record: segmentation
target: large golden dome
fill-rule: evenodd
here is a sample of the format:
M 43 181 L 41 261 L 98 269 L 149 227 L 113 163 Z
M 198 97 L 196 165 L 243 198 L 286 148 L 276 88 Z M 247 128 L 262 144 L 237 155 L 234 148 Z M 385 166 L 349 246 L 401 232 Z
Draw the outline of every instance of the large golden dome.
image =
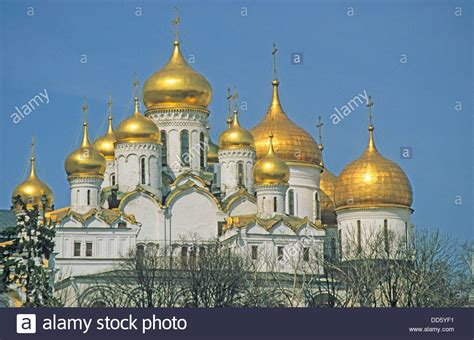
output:
M 383 157 L 379 152 L 375 146 L 373 138 L 373 127 L 370 123 L 369 130 L 369 143 L 365 152 L 357 159 L 352 162 L 344 168 L 337 180 L 335 196 L 336 210 L 363 207 L 375 207 L 394 206 L 410 208 L 413 200 L 412 195 L 412 189 L 409 181 L 406 175 L 400 167 L 395 163 Z
M 144 116 L 140 113 L 139 108 L 138 98 L 136 97 L 134 98 L 135 104 L 135 110 L 133 114 L 121 122 L 117 128 L 115 132 L 115 136 L 118 142 L 122 142 L 135 143 L 145 142 L 160 143 L 160 132 L 156 124 L 149 118 Z
M 320 165 L 321 159 L 321 153 L 315 141 L 308 132 L 298 126 L 290 120 L 283 110 L 279 99 L 278 88 L 279 82 L 275 79 L 273 82 L 273 95 L 271 104 L 266 115 L 251 131 L 255 139 L 257 159 L 263 157 L 268 149 L 268 133 L 272 133 L 274 137 L 273 142 L 275 153 L 286 162 L 307 164 L 314 165 Z
M 93 145 L 105 158 L 107 160 L 114 160 L 114 144 L 116 140 L 113 130 L 112 121 L 112 114 L 110 111 L 108 121 L 108 129 L 106 134 L 96 139 Z
M 255 148 L 255 141 L 253 135 L 247 130 L 240 126 L 238 119 L 238 113 L 236 109 L 234 111 L 234 116 L 229 128 L 222 133 L 219 139 L 219 149 L 228 149 L 251 148 Z
M 49 186 L 39 179 L 36 174 L 35 164 L 34 145 L 34 138 L 32 143 L 31 160 L 30 158 L 31 164 L 30 173 L 27 179 L 23 182 L 16 186 L 12 193 L 12 204 L 16 210 L 22 208 L 16 205 L 15 198 L 20 195 L 21 200 L 26 203 L 28 207 L 32 207 L 36 204 L 41 210 L 42 204 L 41 199 L 44 194 L 46 198 L 46 204 L 47 210 L 51 210 L 54 203 L 54 197 L 52 191 Z
M 103 177 L 106 166 L 106 162 L 104 156 L 90 144 L 88 133 L 86 118 L 84 116 L 83 131 L 83 137 L 81 146 L 68 155 L 65 161 L 65 170 L 69 178 L 70 177 Z M 86 113 L 87 107 L 85 104 L 84 110 Z
M 268 137 L 268 147 L 266 155 L 259 159 L 254 165 L 253 174 L 256 184 L 273 185 L 288 183 L 290 172 L 288 165 L 281 159 L 276 155 L 274 150 L 272 141 L 274 137 L 271 133 Z
M 188 107 L 207 108 L 211 100 L 212 94 L 212 88 L 207 79 L 195 71 L 187 64 L 182 55 L 179 48 L 179 42 L 175 41 L 172 55 L 167 64 L 160 70 L 151 75 L 144 84 L 142 91 L 142 95 L 144 103 L 148 110 L 165 108 Z

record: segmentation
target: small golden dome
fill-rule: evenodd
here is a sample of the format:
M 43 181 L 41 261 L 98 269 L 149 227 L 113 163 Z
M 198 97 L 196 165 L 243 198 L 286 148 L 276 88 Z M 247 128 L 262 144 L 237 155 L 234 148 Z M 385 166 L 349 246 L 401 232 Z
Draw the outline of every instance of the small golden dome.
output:
M 211 139 L 209 135 L 209 127 L 207 127 L 207 138 L 208 142 L 207 161 L 209 163 L 218 163 L 218 154 L 219 148 Z
M 104 156 L 90 144 L 88 133 L 86 116 L 87 106 L 85 103 L 83 108 L 84 112 L 83 135 L 81 146 L 68 155 L 65 161 L 65 170 L 69 178 L 70 177 L 103 177 L 106 166 L 106 162 Z
M 143 142 L 147 142 L 160 143 L 160 132 L 156 124 L 149 118 L 144 116 L 140 113 L 139 108 L 138 98 L 135 96 L 135 110 L 133 114 L 121 122 L 117 128 L 115 132 L 115 136 L 118 142 L 137 143 Z
M 108 129 L 106 134 L 96 139 L 93 145 L 105 158 L 107 160 L 114 160 L 114 144 L 116 140 L 113 130 L 112 119 L 112 113 L 110 110 L 108 121 Z
M 207 79 L 195 71 L 187 64 L 182 55 L 179 48 L 179 42 L 175 41 L 172 55 L 167 64 L 160 70 L 151 75 L 146 81 L 142 90 L 142 96 L 144 103 L 148 110 L 165 108 L 186 107 L 190 107 L 207 108 L 211 100 L 212 94 L 212 88 Z
M 320 176 L 320 186 L 321 200 L 320 198 L 321 206 L 321 219 L 323 224 L 333 225 L 337 224 L 335 210 L 335 189 L 337 180 L 337 176 L 336 176 L 327 169 L 325 166 Z
M 345 167 L 338 178 L 336 186 L 335 199 L 337 210 L 346 208 L 365 207 L 373 207 L 398 206 L 410 208 L 413 200 L 412 193 L 412 189 L 408 178 L 401 168 L 395 163 L 383 157 L 379 152 L 375 146 L 373 138 L 373 127 L 370 123 L 369 130 L 369 143 L 365 152 L 358 158 Z
M 274 134 L 273 143 L 276 154 L 286 162 L 303 163 L 315 165 L 320 165 L 321 159 L 321 153 L 315 141 L 310 134 L 298 126 L 290 120 L 283 110 L 279 99 L 278 88 L 279 82 L 275 79 L 273 82 L 273 95 L 271 104 L 266 115 L 251 131 L 255 139 L 257 158 L 258 159 L 264 156 L 268 148 L 268 134 L 270 131 Z
M 219 139 L 219 149 L 228 149 L 251 148 L 255 148 L 255 143 L 253 135 L 247 130 L 240 126 L 238 119 L 238 113 L 236 109 L 234 111 L 234 117 L 232 123 L 230 123 L 230 127 L 222 133 Z
M 23 202 L 27 204 L 27 207 L 32 207 L 36 204 L 40 210 L 42 208 L 42 204 L 41 200 L 43 195 L 47 196 L 46 197 L 46 210 L 51 210 L 54 203 L 54 197 L 52 191 L 49 186 L 39 179 L 36 174 L 35 163 L 34 147 L 35 143 L 33 138 L 31 149 L 31 158 L 30 173 L 27 179 L 23 182 L 16 186 L 12 194 L 12 203 L 15 209 L 19 209 L 15 201 L 15 197 L 19 196 Z
M 272 143 L 273 135 L 270 133 L 269 138 L 268 146 L 269 144 L 268 150 L 265 156 L 259 159 L 254 165 L 253 174 L 256 184 L 272 185 L 288 183 L 290 175 L 290 171 L 288 165 L 281 159 L 276 155 L 273 146 L 273 141 Z

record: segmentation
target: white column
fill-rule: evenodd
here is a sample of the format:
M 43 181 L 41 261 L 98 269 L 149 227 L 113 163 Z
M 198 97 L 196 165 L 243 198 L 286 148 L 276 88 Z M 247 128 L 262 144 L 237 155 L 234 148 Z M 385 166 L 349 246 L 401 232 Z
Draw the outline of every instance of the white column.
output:
M 71 194 L 71 209 L 79 213 L 85 213 L 89 211 L 94 208 L 98 209 L 100 206 L 100 198 L 101 184 L 104 178 L 98 177 L 75 177 L 69 179 Z
M 284 184 L 277 185 L 255 185 L 255 189 L 257 196 L 257 215 L 261 218 L 270 218 L 276 215 L 280 214 L 284 214 L 285 210 L 285 195 L 288 185 Z

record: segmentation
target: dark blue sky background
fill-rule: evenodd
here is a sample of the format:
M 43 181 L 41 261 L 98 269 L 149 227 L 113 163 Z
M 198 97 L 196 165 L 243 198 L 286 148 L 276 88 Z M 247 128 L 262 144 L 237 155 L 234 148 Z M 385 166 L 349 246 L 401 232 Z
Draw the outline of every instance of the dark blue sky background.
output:
M 142 82 L 166 62 L 171 52 L 173 37 L 173 5 L 178 4 L 181 16 L 181 38 L 183 55 L 195 55 L 194 68 L 207 77 L 214 89 L 210 118 L 214 142 L 226 125 L 226 87 L 236 83 L 242 100 L 249 108 L 241 113 L 241 123 L 252 128 L 265 114 L 271 95 L 272 63 L 271 49 L 274 39 L 278 46 L 278 68 L 282 103 L 290 118 L 316 136 L 316 120 L 319 113 L 325 121 L 324 136 L 326 165 L 338 175 L 348 162 L 361 155 L 367 144 L 367 108 L 361 106 L 336 126 L 329 121 L 330 114 L 364 89 L 373 96 L 376 145 L 384 155 L 400 164 L 410 178 L 414 191 L 414 223 L 421 228 L 439 228 L 461 238 L 471 237 L 472 221 L 472 158 L 473 154 L 472 125 L 472 6 L 470 1 L 241 1 L 67 1 L 2 1 L 1 5 L 0 156 L 0 208 L 9 208 L 12 188 L 26 175 L 31 134 L 37 135 L 38 176 L 52 187 L 58 208 L 69 204 L 69 189 L 63 165 L 66 156 L 78 144 L 82 117 L 82 96 L 88 96 L 90 131 L 94 138 L 105 131 L 108 93 L 113 94 L 115 122 L 131 112 L 133 74 L 137 72 Z M 51 103 L 42 105 L 18 124 L 13 124 L 10 114 L 45 88 L 48 92 Z M 295 52 L 304 52 L 304 65 L 292 65 L 290 55 Z M 413 159 L 400 159 L 400 147 L 413 147 Z M 143 8 L 143 16 L 135 16 L 136 6 Z M 34 7 L 35 16 L 27 16 L 28 6 Z M 80 64 L 82 54 L 87 54 L 88 63 Z M 354 16 L 347 16 L 348 7 L 354 7 Z M 457 101 L 462 102 L 462 111 L 454 109 Z M 456 7 L 461 7 L 462 16 L 455 16 Z M 246 7 L 249 15 L 241 16 L 242 7 Z M 407 63 L 401 63 L 402 54 L 407 56 Z M 456 204 L 457 195 L 463 204 Z

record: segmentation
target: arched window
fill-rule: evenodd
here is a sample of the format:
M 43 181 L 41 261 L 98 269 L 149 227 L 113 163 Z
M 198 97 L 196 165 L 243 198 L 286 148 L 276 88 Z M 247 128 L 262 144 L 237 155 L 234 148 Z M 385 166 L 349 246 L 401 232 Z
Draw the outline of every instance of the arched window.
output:
M 142 184 L 146 184 L 146 161 L 144 157 L 140 159 L 140 183 Z
M 389 254 L 389 240 L 388 225 L 388 221 L 386 218 L 384 221 L 383 235 L 384 239 L 384 245 L 386 254 Z
M 182 130 L 180 135 L 181 153 L 181 161 L 183 166 L 189 166 L 190 162 L 189 147 L 189 132 L 186 130 Z
M 90 190 L 87 190 L 87 205 L 90 205 Z
M 111 174 L 110 178 L 110 182 L 111 186 L 115 186 L 116 184 L 116 178 L 115 174 Z
M 244 186 L 244 165 L 242 161 L 239 161 L 237 164 L 237 178 L 239 188 Z
M 359 220 L 357 220 L 357 231 L 356 229 L 357 235 L 356 234 L 357 240 L 357 253 L 359 253 L 360 254 L 362 249 L 361 242 L 361 221 Z
M 289 190 L 288 193 L 288 207 L 289 215 L 295 216 L 295 203 L 294 190 Z
M 167 137 L 165 129 L 160 132 L 160 136 L 162 147 L 161 151 L 162 161 L 162 166 L 166 166 L 167 164 Z
M 274 212 L 277 212 L 277 197 L 274 197 L 273 200 Z
M 205 143 L 204 134 L 205 133 L 201 132 L 199 137 L 200 149 L 200 167 L 204 169 L 205 163 L 206 150 Z
M 321 217 L 320 199 L 318 192 L 315 192 L 314 196 L 315 202 L 315 219 L 320 219 Z

